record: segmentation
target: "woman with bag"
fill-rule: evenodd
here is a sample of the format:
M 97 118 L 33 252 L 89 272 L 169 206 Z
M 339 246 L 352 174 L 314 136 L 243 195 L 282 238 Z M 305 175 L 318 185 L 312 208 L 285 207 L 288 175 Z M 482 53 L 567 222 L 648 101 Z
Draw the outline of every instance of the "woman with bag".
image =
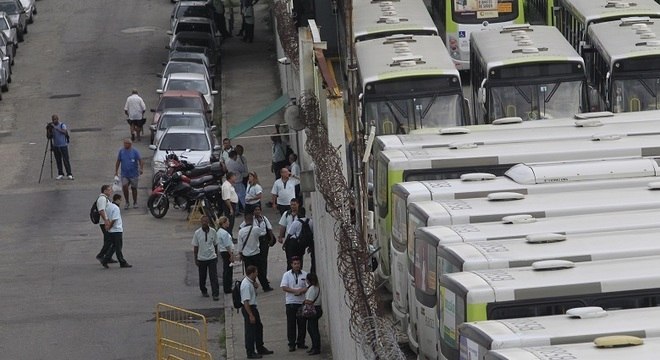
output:
M 303 316 L 307 319 L 307 330 L 312 342 L 312 346 L 308 352 L 311 355 L 316 355 L 320 354 L 320 335 L 318 321 L 322 315 L 322 311 L 320 293 L 320 289 L 317 275 L 313 273 L 308 273 L 307 278 L 308 288 L 305 294 L 305 298 L 302 309 Z
M 248 173 L 248 183 L 245 198 L 245 213 L 253 213 L 255 206 L 261 206 L 261 201 L 263 190 L 259 182 L 256 172 L 252 171 Z

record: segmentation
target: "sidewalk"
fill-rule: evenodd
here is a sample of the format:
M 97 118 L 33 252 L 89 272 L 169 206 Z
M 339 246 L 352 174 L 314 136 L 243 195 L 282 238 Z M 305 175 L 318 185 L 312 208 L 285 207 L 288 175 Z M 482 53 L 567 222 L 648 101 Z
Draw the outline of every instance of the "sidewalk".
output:
M 281 95 L 273 30 L 271 25 L 269 6 L 266 2 L 259 2 L 255 7 L 256 18 L 254 43 L 246 43 L 236 36 L 225 41 L 222 46 L 222 95 L 223 135 L 232 126 L 240 123 L 267 106 Z M 260 288 L 257 292 L 258 304 L 264 327 L 264 341 L 267 348 L 274 351 L 273 355 L 264 356 L 264 359 L 329 359 L 330 346 L 325 336 L 326 332 L 321 328 L 322 340 L 321 345 L 323 354 L 310 357 L 304 350 L 288 351 L 286 335 L 286 321 L 284 303 L 284 293 L 279 286 L 282 274 L 286 271 L 285 257 L 280 245 L 276 244 L 269 252 L 268 276 L 274 291 L 264 294 Z M 240 144 L 244 146 L 249 170 L 257 172 L 263 189 L 262 207 L 270 198 L 270 193 L 274 177 L 270 171 L 271 161 L 271 142 L 268 136 L 254 137 L 256 135 L 266 135 L 274 133 L 274 127 L 254 129 L 243 135 L 248 137 L 231 140 L 233 146 Z M 244 359 L 246 355 L 244 343 L 244 321 L 242 315 L 234 309 L 231 294 L 226 294 L 224 300 L 227 359 Z M 269 219 L 277 235 L 279 216 L 274 209 L 265 209 L 264 213 Z M 263 124 L 271 125 L 283 122 L 281 111 Z M 240 28 L 240 16 L 235 8 L 235 35 Z M 243 275 L 242 269 L 235 269 L 234 280 L 242 279 Z M 306 256 L 304 270 L 309 270 L 310 258 Z M 243 219 L 238 217 L 233 235 L 237 234 L 238 225 Z M 311 340 L 307 335 L 306 345 L 311 345 Z

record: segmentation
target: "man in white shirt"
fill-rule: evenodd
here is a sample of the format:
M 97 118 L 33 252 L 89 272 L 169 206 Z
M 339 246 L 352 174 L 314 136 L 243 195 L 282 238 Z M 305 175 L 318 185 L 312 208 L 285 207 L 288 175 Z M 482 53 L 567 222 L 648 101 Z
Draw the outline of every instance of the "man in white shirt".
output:
M 259 359 L 264 355 L 273 354 L 274 352 L 265 348 L 263 340 L 263 326 L 257 306 L 256 289 L 260 286 L 256 281 L 258 274 L 258 270 L 255 266 L 251 265 L 246 268 L 246 274 L 241 283 L 240 290 L 241 300 L 243 304 L 241 311 L 244 318 L 245 344 L 247 356 L 248 359 Z
M 231 140 L 228 138 L 224 138 L 223 141 L 223 148 L 221 154 L 222 161 L 226 164 L 229 158 L 229 152 L 234 150 L 234 149 L 231 144 Z
M 221 187 L 222 200 L 223 200 L 224 215 L 229 219 L 230 223 L 229 227 L 227 230 L 233 237 L 233 230 L 238 201 L 238 196 L 234 187 L 234 183 L 236 182 L 236 174 L 232 172 L 228 172 L 225 177 L 227 178 L 223 183 Z
M 290 203 L 292 199 L 296 198 L 295 187 L 295 182 L 290 180 L 290 173 L 288 169 L 282 168 L 280 171 L 281 177 L 274 182 L 271 193 L 272 195 L 272 199 L 273 207 L 277 209 L 281 215 L 290 209 Z
M 113 196 L 112 202 L 106 206 L 107 218 L 104 225 L 106 230 L 109 234 L 109 238 L 112 244 L 112 248 L 105 254 L 101 263 L 105 268 L 109 268 L 108 264 L 112 257 L 113 253 L 115 253 L 121 268 L 128 268 L 132 267 L 124 258 L 122 253 L 123 241 L 123 225 L 119 207 L 122 197 L 119 193 Z
M 265 291 L 272 291 L 264 271 L 264 262 L 265 260 L 261 253 L 260 246 L 260 237 L 267 234 L 267 226 L 265 221 L 255 221 L 253 214 L 248 213 L 245 216 L 244 222 L 238 233 L 238 244 L 243 261 L 245 266 L 253 265 L 259 269 L 259 280 Z
M 236 178 L 233 184 L 236 193 L 238 197 L 238 202 L 237 207 L 239 212 L 245 208 L 245 201 L 246 189 L 242 181 L 241 174 L 246 170 L 244 165 L 238 159 L 238 153 L 234 150 L 229 151 L 229 157 L 225 164 L 228 172 L 235 174 Z
M 217 231 L 209 226 L 209 220 L 207 216 L 202 216 L 200 220 L 201 224 L 200 228 L 196 230 L 193 236 L 192 242 L 194 253 L 195 263 L 198 268 L 199 282 L 199 287 L 203 297 L 209 297 L 206 286 L 206 276 L 209 275 L 213 299 L 215 301 L 219 301 L 219 286 L 217 274 L 218 246 Z
M 283 274 L 280 286 L 285 293 L 285 303 L 287 323 L 287 335 L 289 350 L 291 352 L 296 350 L 296 346 L 300 349 L 306 349 L 309 347 L 305 345 L 306 329 L 306 319 L 302 317 L 298 318 L 297 315 L 298 310 L 302 305 L 305 299 L 304 295 L 307 290 L 307 283 L 306 281 L 307 273 L 301 269 L 301 262 L 299 257 L 291 257 L 290 262 L 291 269 Z
M 291 180 L 295 185 L 295 196 L 299 201 L 301 206 L 304 205 L 301 191 L 300 182 L 301 169 L 297 161 L 298 159 L 297 154 L 291 153 L 288 158 L 290 175 Z
M 96 256 L 97 261 L 102 261 L 104 256 L 111 248 L 112 244 L 109 238 L 108 233 L 105 228 L 105 222 L 108 221 L 106 210 L 107 205 L 111 202 L 109 197 L 113 194 L 112 186 L 107 184 L 101 186 L 101 193 L 98 197 L 96 203 L 97 209 L 99 213 L 100 217 L 99 223 L 103 236 L 103 245 L 101 250 Z M 116 261 L 111 259 L 108 263 L 116 263 Z
M 127 99 L 125 104 L 124 111 L 128 118 L 129 127 L 131 132 L 131 140 L 135 141 L 136 135 L 139 142 L 141 140 L 142 128 L 144 124 L 144 114 L 146 110 L 146 106 L 142 98 L 138 94 L 137 89 L 132 89 L 132 93 Z

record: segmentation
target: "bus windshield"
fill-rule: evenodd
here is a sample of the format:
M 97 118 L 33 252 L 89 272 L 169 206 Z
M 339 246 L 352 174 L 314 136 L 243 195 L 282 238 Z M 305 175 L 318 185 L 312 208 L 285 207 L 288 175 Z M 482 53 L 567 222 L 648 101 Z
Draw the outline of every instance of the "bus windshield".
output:
M 442 95 L 437 94 L 427 96 L 402 99 L 396 99 L 392 97 L 373 99 L 366 99 L 365 106 L 365 118 L 368 124 L 374 124 L 378 127 L 376 133 L 380 135 L 395 134 L 408 134 L 411 130 L 425 128 L 450 127 L 462 124 L 462 96 L 458 94 Z
M 490 88 L 491 102 L 489 109 L 489 118 L 494 119 L 506 117 L 521 117 L 524 121 L 533 120 L 571 117 L 576 113 L 580 113 L 580 99 L 582 98 L 583 84 L 582 80 L 565 82 L 548 83 L 528 85 L 518 85 L 495 87 Z
M 613 88 L 612 111 L 617 113 L 620 112 L 627 112 L 659 109 L 658 105 L 660 101 L 658 97 L 658 90 L 660 90 L 660 78 L 656 77 L 643 77 L 645 78 L 627 79 L 615 79 L 612 86 Z
M 512 21 L 516 19 L 519 15 L 518 1 L 514 0 L 452 0 L 452 18 L 454 22 L 465 24 L 480 24 L 486 21 L 493 23 Z

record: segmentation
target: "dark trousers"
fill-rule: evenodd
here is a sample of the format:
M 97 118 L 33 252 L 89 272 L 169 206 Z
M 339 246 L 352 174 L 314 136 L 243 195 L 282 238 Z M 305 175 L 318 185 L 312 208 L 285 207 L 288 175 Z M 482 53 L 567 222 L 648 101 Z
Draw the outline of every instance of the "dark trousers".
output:
M 53 145 L 52 150 L 54 154 L 58 171 L 58 175 L 64 175 L 62 164 L 66 171 L 66 175 L 72 175 L 71 167 L 69 158 L 68 147 L 64 146 L 58 147 Z
M 254 324 L 250 323 L 248 314 L 244 307 L 240 309 L 244 318 L 245 338 L 245 342 L 246 352 L 248 355 L 255 354 L 257 349 L 260 349 L 264 347 L 263 336 L 263 325 L 261 321 L 259 312 L 256 305 L 251 305 L 251 309 L 254 316 L 256 320 Z
M 312 350 L 320 350 L 320 343 L 321 337 L 320 339 L 319 324 L 319 319 L 323 314 L 321 306 L 315 306 L 317 312 L 317 316 L 313 318 L 307 318 L 307 330 L 311 340 L 312 344 Z
M 226 21 L 224 13 L 220 13 L 214 12 L 214 18 L 216 25 L 216 26 L 219 30 L 222 36 L 226 38 L 230 36 L 229 32 L 227 30 Z
M 284 214 L 285 212 L 290 210 L 291 209 L 290 205 L 284 205 L 276 204 L 278 212 L 279 212 L 280 216 Z
M 105 224 L 100 224 L 100 228 L 102 232 L 103 236 L 103 245 L 101 250 L 100 251 L 96 256 L 97 259 L 102 259 L 105 254 L 109 251 L 112 246 L 112 243 L 109 237 L 109 234 L 105 228 Z
M 251 204 L 247 204 L 246 202 L 245 208 L 245 212 L 246 214 L 251 213 L 253 213 L 255 208 L 258 206 L 261 207 L 261 202 L 257 202 L 259 203 Z
M 243 40 L 246 42 L 252 43 L 254 38 L 254 24 L 244 24 L 244 35 Z
M 307 319 L 301 317 L 297 317 L 297 313 L 298 309 L 302 307 L 302 304 L 286 304 L 287 336 L 289 348 L 297 345 L 300 346 L 305 346 L 306 329 L 306 325 Z
M 212 296 L 219 296 L 219 287 L 217 273 L 217 263 L 218 261 L 216 257 L 215 259 L 202 261 L 198 261 L 199 288 L 202 294 L 208 294 L 206 286 L 207 271 L 210 278 L 210 282 L 211 286 Z
M 113 253 L 116 254 L 117 259 L 120 264 L 125 264 L 127 263 L 124 257 L 122 252 L 123 242 L 123 232 L 109 232 L 108 234 L 111 244 L 111 246 L 104 256 L 104 261 L 108 262 L 111 260 Z
M 233 270 L 230 266 L 231 262 L 231 259 L 228 251 L 221 251 L 220 254 L 223 264 L 223 289 L 224 293 L 231 293 L 233 284 L 232 283 L 233 274 Z
M 308 249 L 310 249 L 310 258 L 311 262 L 310 273 L 315 273 L 316 275 L 316 271 L 315 254 L 314 247 L 312 246 Z
M 229 227 L 227 230 L 232 236 L 233 238 L 233 230 L 235 222 L 235 215 L 237 211 L 237 203 L 231 203 L 233 212 L 234 215 L 230 215 L 230 210 L 228 209 L 225 201 L 222 202 L 224 216 L 226 216 L 229 220 Z
M 261 253 L 256 255 L 250 256 L 243 256 L 243 262 L 246 270 L 249 265 L 252 265 L 258 268 L 258 280 L 262 287 L 262 289 L 269 289 L 270 287 L 269 281 L 267 280 L 266 273 L 266 269 L 263 255 Z
M 268 271 L 268 257 L 270 245 L 269 247 L 269 241 L 266 236 L 263 241 L 262 238 L 264 237 L 260 238 L 260 254 L 259 254 L 261 257 L 260 262 L 263 268 L 259 268 L 259 273 L 263 272 L 263 276 L 266 280 L 267 279 Z
M 285 160 L 281 161 L 272 163 L 272 169 L 275 175 L 275 178 L 276 180 L 280 178 L 281 177 L 280 170 L 288 165 L 288 162 Z

